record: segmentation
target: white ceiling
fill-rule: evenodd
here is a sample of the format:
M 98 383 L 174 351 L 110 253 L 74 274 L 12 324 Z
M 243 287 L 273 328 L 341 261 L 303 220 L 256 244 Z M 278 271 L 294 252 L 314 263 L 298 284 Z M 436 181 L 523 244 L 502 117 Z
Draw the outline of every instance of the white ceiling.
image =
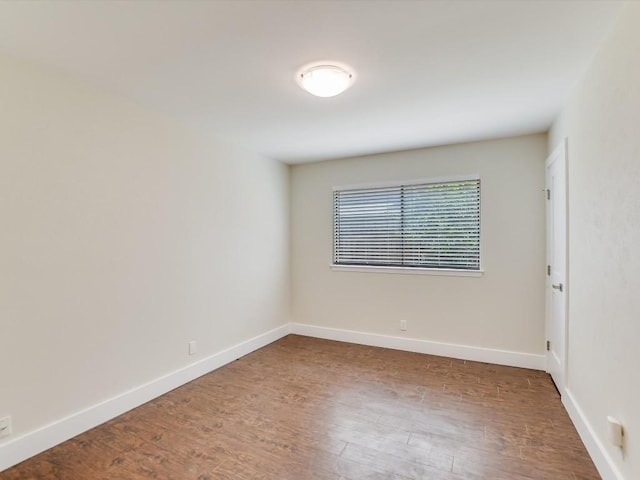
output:
M 0 48 L 9 54 L 30 57 L 180 119 L 210 133 L 241 144 L 264 155 L 291 163 L 545 131 L 595 52 L 621 5 L 618 1 L 482 1 L 329 1 L 294 0 L 220 1 L 80 1 L 0 1 Z M 293 79 L 299 67 L 315 60 L 336 60 L 354 67 L 358 79 L 351 89 L 336 98 L 316 98 L 301 90 Z

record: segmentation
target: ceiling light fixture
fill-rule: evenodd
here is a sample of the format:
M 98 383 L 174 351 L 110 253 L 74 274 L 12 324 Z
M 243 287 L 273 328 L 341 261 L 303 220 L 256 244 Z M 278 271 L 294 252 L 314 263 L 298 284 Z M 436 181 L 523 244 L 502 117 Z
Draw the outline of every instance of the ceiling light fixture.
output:
M 352 85 L 354 79 L 354 75 L 346 69 L 341 66 L 330 64 L 315 64 L 317 65 L 307 67 L 298 72 L 297 78 L 301 87 L 308 92 L 316 96 L 323 97 L 333 97 L 343 92 Z

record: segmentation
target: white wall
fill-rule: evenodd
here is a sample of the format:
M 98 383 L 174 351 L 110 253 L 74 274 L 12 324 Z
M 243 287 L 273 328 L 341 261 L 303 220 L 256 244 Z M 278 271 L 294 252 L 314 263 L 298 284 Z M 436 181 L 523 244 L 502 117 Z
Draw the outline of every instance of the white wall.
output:
M 545 237 L 544 161 L 546 156 L 546 135 L 528 136 L 292 166 L 291 173 L 292 227 L 292 317 L 295 322 L 319 326 L 525 353 L 542 354 L 544 339 L 544 301 Z M 332 258 L 332 187 L 354 184 L 474 174 L 481 175 L 482 217 L 482 264 L 485 272 L 482 278 L 335 271 L 329 268 Z M 408 331 L 404 333 L 399 330 L 399 319 L 408 320 Z
M 569 333 L 568 388 L 570 394 L 607 454 L 626 479 L 640 479 L 640 187 L 640 3 L 629 3 L 624 8 L 618 21 L 583 78 L 577 85 L 569 102 L 551 131 L 550 149 L 567 136 L 569 148 Z M 606 415 L 618 416 L 626 428 L 626 456 L 606 441 Z
M 0 330 L 0 416 L 12 415 L 14 434 L 0 444 L 262 333 L 289 322 L 288 166 L 201 137 L 158 113 L 137 106 L 44 68 L 0 57 Z M 198 356 L 187 356 L 189 340 L 198 341 Z

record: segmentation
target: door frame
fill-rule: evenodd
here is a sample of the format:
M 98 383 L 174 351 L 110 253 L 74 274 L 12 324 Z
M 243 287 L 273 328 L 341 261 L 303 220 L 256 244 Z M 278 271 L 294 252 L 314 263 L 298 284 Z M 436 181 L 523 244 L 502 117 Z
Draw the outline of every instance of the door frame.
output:
M 561 384 L 556 386 L 563 397 L 568 384 L 568 360 L 569 338 L 569 293 L 570 289 L 569 272 L 569 202 L 568 177 L 569 173 L 568 150 L 568 138 L 565 137 L 554 149 L 545 162 L 545 195 L 549 188 L 548 167 L 557 160 L 564 163 L 564 177 L 565 199 L 564 205 L 565 231 L 565 256 L 563 292 L 564 296 L 564 332 L 562 361 L 561 372 Z M 552 281 L 550 275 L 545 275 L 545 339 L 549 340 L 551 328 L 552 293 L 551 288 Z M 547 200 L 545 209 L 546 217 L 545 221 L 546 229 L 546 265 L 550 265 L 550 258 L 551 234 L 550 221 L 551 217 L 550 213 L 551 203 Z M 546 371 L 549 372 L 549 352 L 545 351 Z

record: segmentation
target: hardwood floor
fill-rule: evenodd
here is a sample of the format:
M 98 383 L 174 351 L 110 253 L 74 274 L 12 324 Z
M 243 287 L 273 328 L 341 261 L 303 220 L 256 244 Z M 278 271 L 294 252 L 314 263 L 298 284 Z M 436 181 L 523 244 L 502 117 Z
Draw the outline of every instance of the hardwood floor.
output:
M 541 372 L 315 339 L 291 335 L 1 473 L 0 479 L 165 479 L 230 480 L 234 479 L 321 480 L 397 479 L 472 480 L 583 480 L 600 478 L 568 417 L 547 374 Z

